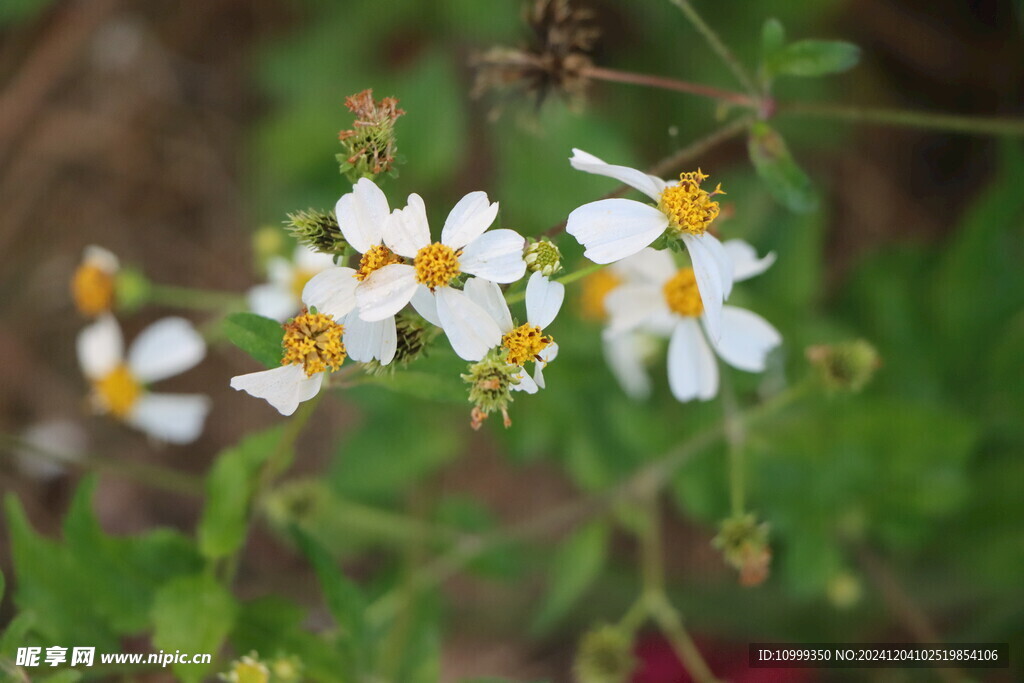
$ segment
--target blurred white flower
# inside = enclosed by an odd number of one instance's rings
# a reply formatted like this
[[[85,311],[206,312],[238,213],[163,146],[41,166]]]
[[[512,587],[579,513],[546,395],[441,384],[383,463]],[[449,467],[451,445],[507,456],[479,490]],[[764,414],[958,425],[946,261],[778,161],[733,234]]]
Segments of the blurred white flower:
[[[487,231],[497,215],[498,203],[490,203],[485,192],[473,192],[463,197],[450,212],[443,227],[440,242],[432,243],[424,203],[418,194],[409,195],[407,207],[391,214],[382,232],[383,242],[392,253],[412,260],[412,264],[391,263],[373,271],[355,291],[361,319],[368,322],[383,321],[393,316],[409,303],[427,320],[443,329],[457,355],[466,360],[479,360],[500,341],[502,334],[494,320],[462,291],[450,285],[462,273],[480,277],[499,283],[510,283],[522,278],[527,267],[523,257],[525,239],[513,230],[503,229]],[[339,223],[342,227],[343,216],[339,213]]]
[[[72,464],[81,460],[84,456],[87,443],[87,435],[79,423],[69,419],[53,418],[30,425],[21,435],[22,444],[12,449],[18,469],[29,478],[41,480],[52,480],[64,473],[67,464]]]
[[[617,198],[596,201],[577,208],[568,216],[566,231],[585,247],[585,256],[596,263],[603,264],[612,263],[633,255],[651,244],[666,232],[682,241],[690,255],[693,270],[704,306],[704,318],[710,337],[716,341],[721,335],[721,319],[722,303],[730,294],[734,278],[731,265],[719,240],[706,230],[719,213],[719,204],[710,198],[721,193],[720,187],[709,193],[699,186],[708,177],[699,171],[682,174],[679,181],[666,181],[630,167],[611,165],[581,150],[574,149],[570,162],[574,168],[589,173],[611,177],[640,191],[656,202],[656,206],[637,201]]]
[[[179,374],[197,365],[206,355],[206,343],[188,320],[176,317],[163,318],[144,329],[132,343],[125,358],[123,335],[115,318],[108,313],[81,331],[77,340],[78,358],[84,374],[92,384],[91,403],[97,412],[114,416],[158,440],[181,444],[193,441],[199,436],[211,405],[209,398],[203,395],[152,393],[147,388],[148,384]]]
[[[302,307],[301,295],[306,284],[317,274],[333,266],[333,257],[329,254],[316,252],[300,244],[295,250],[291,260],[278,256],[272,257],[267,264],[268,282],[251,288],[247,295],[249,309],[256,314],[282,322],[297,313]]]
[[[692,268],[678,268],[669,252],[646,249],[622,263],[623,283],[607,295],[606,304],[609,320],[604,340],[609,347],[619,347],[605,350],[613,369],[629,393],[638,395],[649,391],[639,350],[630,348],[639,332],[669,337],[668,364],[669,383],[673,394],[680,401],[711,399],[717,394],[719,379],[714,353],[731,366],[751,372],[763,372],[767,354],[781,343],[781,337],[776,329],[756,314],[733,306],[723,306],[721,313],[721,337],[716,340],[707,332],[708,319]],[[722,249],[734,259],[733,267],[740,279],[752,277],[768,268],[774,260],[773,254],[757,260],[753,247],[735,239]]]
[[[544,329],[550,325],[559,312],[564,299],[564,285],[550,280],[540,272],[535,272],[527,282],[526,296],[527,322],[515,327],[510,311],[500,289],[496,283],[480,278],[473,278],[466,283],[465,292],[468,298],[485,310],[497,324],[502,334],[500,343],[507,351],[506,362],[518,368],[518,372],[514,377],[519,381],[510,388],[533,394],[545,386],[543,368],[557,356],[558,348],[552,337],[544,334]],[[532,379],[523,366],[528,362],[534,362],[534,373]]]
[[[71,281],[71,292],[77,309],[84,315],[94,317],[111,311],[115,303],[116,283],[115,279],[120,269],[118,257],[105,248],[90,244],[84,249],[83,258]]]

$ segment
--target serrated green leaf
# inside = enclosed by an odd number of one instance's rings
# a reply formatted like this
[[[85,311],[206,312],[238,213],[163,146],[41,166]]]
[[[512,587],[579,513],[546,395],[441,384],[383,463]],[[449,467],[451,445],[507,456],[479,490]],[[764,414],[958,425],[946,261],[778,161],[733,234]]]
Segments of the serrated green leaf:
[[[841,41],[803,40],[787,45],[765,60],[764,68],[769,77],[784,76],[817,77],[846,71],[852,68],[859,62],[861,51],[856,45]]]
[[[210,559],[225,557],[237,551],[244,543],[247,530],[247,515],[253,491],[264,463],[275,452],[282,438],[282,427],[277,427],[248,436],[237,445],[222,452],[218,457],[206,481],[207,500],[197,531],[199,548],[202,555]]]
[[[209,653],[216,656],[234,624],[238,607],[234,597],[208,573],[177,577],[163,585],[157,592],[151,612],[151,617],[154,628],[152,640],[156,647],[169,652]],[[211,664],[173,664],[175,674],[187,683],[199,683],[208,674]]]
[[[802,213],[812,211],[818,207],[818,196],[809,178],[792,157],[782,137],[772,128],[763,122],[757,122],[751,128],[748,140],[748,149],[751,160],[758,174],[771,194],[781,203],[791,210]]]
[[[271,319],[248,312],[239,312],[228,315],[224,320],[223,329],[225,336],[236,346],[250,355],[267,368],[280,366],[283,353],[281,324]]]
[[[534,631],[544,631],[566,614],[599,576],[607,558],[609,531],[606,523],[594,522],[582,528],[572,535],[558,550],[553,559],[550,587],[547,597],[532,626]]]

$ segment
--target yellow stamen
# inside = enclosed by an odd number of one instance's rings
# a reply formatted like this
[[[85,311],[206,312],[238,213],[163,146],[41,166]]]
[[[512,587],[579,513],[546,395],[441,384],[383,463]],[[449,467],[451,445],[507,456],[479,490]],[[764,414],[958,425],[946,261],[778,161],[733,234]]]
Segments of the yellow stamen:
[[[366,251],[361,258],[358,270],[355,275],[358,280],[362,281],[375,271],[388,265],[402,263],[402,258],[383,245],[375,245]]]
[[[502,344],[508,351],[506,359],[508,363],[512,365],[521,366],[529,360],[539,360],[539,354],[553,342],[553,338],[544,335],[540,327],[526,323],[504,335],[502,339]]]
[[[131,413],[132,409],[143,392],[142,386],[132,374],[126,364],[120,364],[108,374],[94,382],[94,396],[102,409],[118,418],[124,419]]]
[[[682,316],[691,317],[699,316],[703,311],[703,305],[697,285],[695,276],[692,268],[682,268],[672,278],[667,281],[663,287],[663,293],[669,309]]]
[[[701,183],[709,177],[699,170],[681,174],[679,184],[665,189],[657,206],[669,218],[671,227],[678,231],[698,235],[704,234],[713,220],[719,215],[720,209],[719,203],[711,200],[712,195],[724,194],[719,185],[711,194],[700,188]]]
[[[603,320],[608,316],[605,307],[605,301],[609,293],[623,283],[621,279],[607,268],[589,274],[583,281],[580,299],[582,317],[594,320]]]
[[[108,311],[112,309],[115,293],[115,283],[113,275],[109,272],[92,263],[84,263],[75,271],[71,285],[71,290],[77,309],[85,315],[95,316]]]
[[[440,243],[434,243],[420,249],[414,260],[417,281],[421,284],[427,285],[431,290],[447,285],[461,273],[458,258],[462,250],[457,252],[450,247]]]
[[[335,322],[331,316],[305,311],[284,325],[285,334],[283,339],[284,353],[281,365],[303,365],[308,377],[320,372],[337,370],[343,363],[347,355],[343,340],[344,327]]]

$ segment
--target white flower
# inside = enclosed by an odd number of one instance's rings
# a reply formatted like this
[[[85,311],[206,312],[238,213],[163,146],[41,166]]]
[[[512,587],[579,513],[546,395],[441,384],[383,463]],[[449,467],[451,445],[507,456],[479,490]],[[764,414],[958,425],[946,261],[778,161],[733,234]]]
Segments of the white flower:
[[[317,274],[333,266],[333,256],[317,252],[299,244],[295,250],[291,260],[278,256],[271,259],[267,265],[268,282],[251,288],[247,295],[249,307],[254,313],[282,322],[298,312],[302,305],[301,294],[308,281]]]
[[[347,355],[344,339],[345,330],[338,320],[345,320],[354,307],[354,270],[350,268],[330,268],[311,280],[303,290],[302,302],[317,312],[306,311],[283,325],[283,338],[284,356],[280,367],[233,377],[230,382],[231,387],[265,400],[283,415],[292,415],[300,403],[312,399],[320,392],[326,373],[339,369]]]
[[[83,314],[91,317],[107,313],[114,307],[116,283],[115,279],[120,269],[120,264],[117,256],[105,248],[90,244],[84,250],[82,262],[76,270],[71,283],[71,290],[77,309]]]
[[[499,283],[511,283],[525,275],[526,265],[523,259],[524,238],[514,231],[506,229],[486,231],[497,215],[498,203],[490,203],[485,192],[473,192],[462,198],[450,212],[443,227],[440,242],[432,243],[424,203],[417,194],[409,195],[407,207],[393,212],[382,232],[383,243],[395,254],[413,260],[412,264],[391,263],[373,271],[355,291],[361,319],[370,322],[382,321],[394,315],[410,302],[425,319],[443,329],[457,355],[466,360],[479,360],[500,341],[501,331],[488,313],[462,291],[451,286],[452,281],[463,272]],[[339,226],[344,218],[339,211]]]
[[[764,371],[767,354],[781,343],[781,337],[776,329],[756,314],[733,306],[723,306],[721,313],[721,337],[717,340],[707,333],[708,319],[693,269],[678,268],[668,252],[645,249],[622,264],[628,273],[624,283],[608,294],[606,306],[610,317],[605,342],[610,345],[633,341],[631,335],[644,332],[669,337],[668,364],[669,383],[673,394],[680,401],[712,399],[717,393],[719,377],[714,353],[731,366],[751,372]],[[767,269],[774,260],[774,253],[758,260],[753,248],[736,239],[722,249],[735,258],[733,266],[740,279],[751,277]],[[642,373],[642,363],[633,355],[634,364],[629,367],[629,348],[621,348],[605,354],[614,357],[613,370]],[[646,383],[632,376],[628,381],[639,394]],[[697,321],[699,317],[703,323],[704,333]]]
[[[22,443],[14,449],[18,469],[28,477],[39,480],[49,480],[60,476],[65,470],[65,465],[80,462],[85,455],[87,435],[79,423],[68,419],[52,418],[31,425],[22,434]]]
[[[498,285],[482,278],[475,278],[468,281],[464,293],[492,317],[502,334],[500,342],[507,351],[506,361],[520,370],[515,377],[520,381],[511,388],[533,394],[545,386],[543,367],[557,356],[558,347],[551,337],[544,334],[544,329],[550,325],[559,312],[564,299],[564,285],[550,280],[540,272],[535,272],[527,282],[526,297],[527,322],[516,327],[513,323],[510,311]],[[534,362],[534,374],[531,379],[523,366],[530,361]]]
[[[209,398],[203,395],[154,393],[147,391],[148,384],[179,374],[195,366],[205,357],[206,345],[191,323],[182,318],[170,317],[157,321],[141,332],[129,348],[125,359],[123,336],[117,321],[110,315],[105,315],[80,332],[77,341],[77,352],[83,372],[93,385],[92,403],[97,412],[110,414],[158,440],[181,444],[193,441],[199,436],[211,405]]]
[[[574,210],[568,217],[566,231],[586,248],[584,255],[595,263],[608,264],[630,256],[648,246],[667,231],[681,239],[690,255],[696,280],[705,308],[705,320],[712,340],[720,338],[722,303],[730,294],[734,278],[730,262],[719,240],[706,229],[718,214],[719,206],[711,197],[722,192],[719,188],[710,193],[699,188],[705,177],[700,171],[682,174],[680,181],[669,182],[628,167],[612,165],[576,148],[570,162],[577,170],[613,178],[638,190],[652,199],[658,206],[627,199],[606,199],[586,204]]]

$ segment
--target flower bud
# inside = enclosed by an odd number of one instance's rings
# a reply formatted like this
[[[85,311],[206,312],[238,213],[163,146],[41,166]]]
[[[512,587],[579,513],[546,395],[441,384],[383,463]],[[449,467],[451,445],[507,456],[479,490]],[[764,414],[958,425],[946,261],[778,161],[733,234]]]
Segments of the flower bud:
[[[537,241],[532,241],[526,248],[524,254],[524,260],[527,265],[527,269],[532,272],[538,272],[545,276],[550,277],[561,270],[561,253],[557,246],[547,239],[541,239]]]
[[[314,250],[322,253],[337,254],[343,253],[348,245],[342,234],[333,212],[311,209],[288,213],[288,219],[285,223],[286,229],[296,240]]]
[[[231,683],[270,683],[270,671],[266,665],[260,661],[256,652],[252,652],[233,662],[229,671],[220,675],[221,680]]]
[[[602,625],[588,631],[582,638],[573,663],[573,670],[577,683],[626,683],[630,678],[636,666],[631,639],[628,634],[615,626]]]
[[[769,574],[772,555],[768,540],[769,529],[767,523],[758,523],[754,514],[746,514],[729,518],[722,521],[719,534],[712,541],[713,546],[722,552],[726,563],[739,571],[740,584],[747,587],[759,585],[765,581]]]
[[[809,347],[806,351],[807,358],[817,370],[823,383],[829,390],[840,391],[859,392],[865,387],[881,364],[881,359],[876,349],[868,342],[863,339],[830,345],[821,345]]]
[[[118,272],[115,278],[116,301],[119,309],[124,312],[133,312],[139,309],[149,300],[152,286],[145,274],[140,269],[129,267],[123,267]]]

